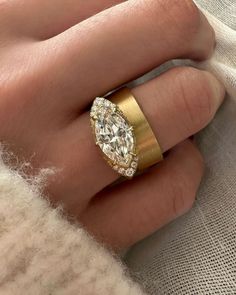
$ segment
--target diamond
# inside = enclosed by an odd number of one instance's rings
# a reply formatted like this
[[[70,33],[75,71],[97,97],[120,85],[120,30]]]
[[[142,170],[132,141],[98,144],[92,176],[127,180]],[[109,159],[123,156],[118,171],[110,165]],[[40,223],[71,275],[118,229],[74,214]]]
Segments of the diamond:
[[[138,163],[134,161],[131,163],[131,167],[135,169],[137,168],[138,164]]]
[[[136,171],[132,168],[130,168],[126,170],[126,176],[129,177],[133,177],[135,172]]]
[[[104,105],[106,107],[111,107],[111,102],[109,100],[105,100]]]
[[[123,114],[120,110],[115,104],[108,100],[104,98],[97,98],[94,102],[90,113],[92,125],[96,139],[96,142],[108,159],[108,162],[118,173],[127,177],[132,177],[135,173],[137,169],[138,163],[138,159],[135,152],[135,139],[133,129]]]
[[[90,116],[93,117],[95,117],[97,112],[98,112],[98,107],[97,106],[93,106],[91,110]]]
[[[96,107],[98,107],[104,103],[104,98],[101,98],[99,97],[95,99],[93,104],[93,108]]]
[[[107,108],[105,102],[105,98],[103,104],[99,108],[96,114],[95,127],[95,131],[96,141],[98,142],[101,149],[109,159],[117,163],[121,166],[129,166],[130,162],[132,161],[134,148],[135,148],[135,142],[133,133],[132,129],[124,117],[119,112],[115,112],[113,109],[114,103],[109,102],[110,107]]]
[[[113,165],[113,169],[117,171],[118,171],[119,168],[118,165],[115,165],[114,167]]]
[[[121,174],[125,174],[125,169],[123,168],[119,168],[118,172]]]

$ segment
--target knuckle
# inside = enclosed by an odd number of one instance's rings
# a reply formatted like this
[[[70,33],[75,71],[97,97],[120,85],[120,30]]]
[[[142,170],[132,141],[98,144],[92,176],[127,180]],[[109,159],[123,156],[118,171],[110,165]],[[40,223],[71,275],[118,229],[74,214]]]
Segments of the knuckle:
[[[135,4],[135,6],[140,4],[140,6],[144,12],[149,14],[149,16],[151,16],[155,17],[155,19],[159,18],[160,14],[163,15],[163,14],[168,16],[168,21],[171,19],[180,25],[182,24],[194,26],[200,23],[200,12],[198,8],[192,0],[158,0],[160,1],[155,0],[145,1],[147,0],[143,0]]]
[[[149,1],[143,0],[137,1],[143,16],[144,21],[147,22],[150,28],[150,32],[160,34],[160,28],[163,27],[163,28],[168,27],[168,31],[171,36],[170,38],[166,38],[166,42],[170,45],[174,43],[179,46],[180,54],[182,56],[191,55],[195,46],[196,41],[199,39],[199,35],[201,31],[202,25],[202,19],[201,14],[198,8],[192,0],[151,0]],[[208,49],[208,45],[204,44],[200,44],[199,54],[204,56],[209,54]]]
[[[198,8],[192,0],[183,0],[179,1],[175,0],[174,2],[175,4],[178,8],[181,15],[187,19],[193,20],[197,20],[198,22],[200,15],[199,10]]]
[[[180,98],[179,103],[181,104],[180,108],[186,115],[186,127],[189,127],[191,132],[196,132],[205,127],[211,120],[214,114],[216,109],[213,91],[210,80],[210,74],[209,74],[190,67],[181,69],[177,77],[177,85],[179,93]]]
[[[198,8],[192,0],[180,0],[182,1],[176,0],[163,0],[161,1],[157,1],[155,2],[160,2],[163,8],[170,16],[172,20],[176,23],[177,27],[185,36],[185,38],[191,38],[198,32],[201,22],[201,16],[200,12]],[[186,35],[187,31],[188,35]]]
[[[198,29],[200,24],[201,18],[200,12],[198,8],[192,0],[187,0],[177,1],[178,0],[174,1],[175,6],[174,6],[177,19],[177,20],[181,25],[181,21],[185,28],[187,29],[191,32],[195,32],[197,28]]]

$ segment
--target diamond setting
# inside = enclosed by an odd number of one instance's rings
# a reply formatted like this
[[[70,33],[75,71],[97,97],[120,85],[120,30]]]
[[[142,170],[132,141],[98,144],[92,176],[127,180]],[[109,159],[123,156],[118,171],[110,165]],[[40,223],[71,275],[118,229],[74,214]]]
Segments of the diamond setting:
[[[132,127],[124,115],[119,108],[119,107],[107,99],[103,98],[96,98],[91,109],[90,116],[91,120],[91,124],[94,132],[96,143],[102,151],[106,159],[113,169],[123,176],[130,178],[132,178],[136,172],[138,165],[138,158],[136,154],[136,145],[134,132]]]

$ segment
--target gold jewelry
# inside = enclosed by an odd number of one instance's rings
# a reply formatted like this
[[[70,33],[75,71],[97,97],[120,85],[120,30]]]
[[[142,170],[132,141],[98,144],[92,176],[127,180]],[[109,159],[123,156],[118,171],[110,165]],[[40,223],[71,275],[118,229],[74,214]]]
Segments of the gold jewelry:
[[[91,124],[97,145],[98,145],[103,153],[104,157],[111,167],[123,176],[130,178],[134,176],[137,171],[143,170],[161,161],[163,158],[160,146],[149,124],[136,100],[128,88],[122,88],[109,96],[108,98],[97,98],[95,99],[90,112]]]

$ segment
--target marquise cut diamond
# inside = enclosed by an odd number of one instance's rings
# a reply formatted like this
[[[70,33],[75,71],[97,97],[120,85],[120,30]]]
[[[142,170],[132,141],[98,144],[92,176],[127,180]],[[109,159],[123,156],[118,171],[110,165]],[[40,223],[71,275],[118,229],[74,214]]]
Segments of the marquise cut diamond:
[[[134,147],[134,140],[132,132],[129,128],[128,124],[126,122],[119,114],[115,114],[109,111],[108,111],[103,115],[99,116],[98,120],[95,123],[95,131],[96,137],[98,144],[102,150],[111,160],[120,164],[121,165],[128,165],[133,157],[130,153]]]
[[[132,127],[130,125],[120,110],[113,103],[106,99],[102,98],[97,98],[95,100],[90,113],[94,130],[95,135],[97,144],[108,158],[111,162],[114,169],[117,170],[117,166],[121,168],[118,170],[120,174],[130,177],[132,177],[136,171],[137,165],[137,158],[135,155],[135,139]]]

